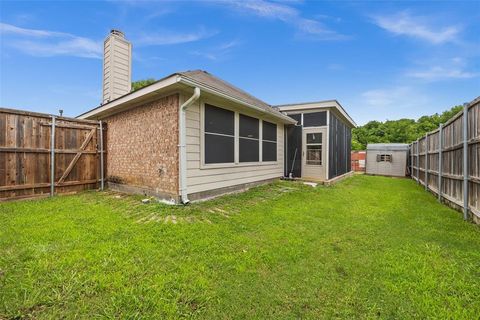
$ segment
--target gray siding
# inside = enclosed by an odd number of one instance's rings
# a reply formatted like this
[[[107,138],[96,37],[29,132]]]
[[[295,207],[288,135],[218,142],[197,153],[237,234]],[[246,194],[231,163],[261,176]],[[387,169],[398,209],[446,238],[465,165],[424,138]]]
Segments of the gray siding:
[[[407,168],[407,151],[387,151],[389,150],[381,151],[367,151],[366,168],[366,174],[379,175],[392,176],[405,177]],[[392,162],[377,162],[377,154],[392,154]]]

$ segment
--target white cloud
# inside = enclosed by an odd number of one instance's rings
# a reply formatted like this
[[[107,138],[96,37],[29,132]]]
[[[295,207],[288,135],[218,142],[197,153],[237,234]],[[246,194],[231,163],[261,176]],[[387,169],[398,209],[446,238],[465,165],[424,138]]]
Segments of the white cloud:
[[[440,27],[433,25],[430,18],[422,16],[415,16],[406,11],[405,11],[390,15],[379,15],[373,17],[374,23],[380,27],[396,35],[401,35],[408,36],[424,40],[434,44],[440,44],[448,42],[452,42],[456,40],[461,29],[457,26],[453,25]]]
[[[375,107],[388,107],[394,105],[395,101],[400,97],[404,96],[404,95],[409,93],[410,88],[406,87],[393,87],[395,88],[383,89],[376,89],[365,91],[361,95],[365,103],[370,106]]]
[[[369,90],[362,93],[361,96],[360,103],[368,107],[386,109],[393,108],[395,109],[410,108],[414,106],[422,105],[427,99],[425,96],[413,88],[408,86],[394,86],[390,87]]]
[[[373,89],[362,92],[345,99],[345,104],[352,106],[352,114],[357,123],[362,124],[374,119],[383,121],[389,119],[397,119],[425,114],[427,109],[432,105],[431,96],[421,88],[417,87],[401,85],[393,85]]]
[[[198,41],[203,39],[208,38],[216,34],[216,31],[209,31],[204,28],[200,28],[199,30],[186,33],[176,33],[168,30],[152,32],[139,36],[134,42],[135,44],[140,46],[157,45],[165,45],[178,44]]]
[[[22,52],[35,56],[43,56],[43,57],[60,55],[73,56],[88,58],[102,58],[102,41],[95,41],[91,39],[67,33],[54,31],[22,28],[10,24],[0,23],[0,34],[7,45],[13,47]]]
[[[470,72],[457,67],[452,67],[434,66],[428,69],[417,71],[412,71],[406,74],[411,77],[432,81],[442,80],[449,79],[465,79],[477,77],[479,73]]]
[[[68,34],[60,32],[49,31],[45,30],[29,29],[18,27],[13,25],[0,22],[0,34],[7,35],[11,34],[12,35],[16,35],[34,37],[61,37],[68,36]]]
[[[234,40],[226,42],[214,47],[207,51],[203,51],[197,50],[190,53],[197,56],[203,57],[207,59],[215,61],[224,58],[229,54],[230,54],[233,48],[237,47],[243,43],[237,40]]]
[[[316,20],[303,17],[299,11],[293,7],[282,3],[274,2],[270,2],[263,0],[242,0],[244,1],[223,2],[226,4],[240,10],[247,11],[261,17],[279,20],[295,27],[302,35],[306,35],[313,39],[322,40],[340,40],[348,38],[348,37],[328,28],[320,22]]]
[[[411,70],[406,73],[407,76],[428,81],[436,81],[452,79],[466,79],[473,78],[479,76],[479,73],[470,71],[467,70],[468,65],[466,60],[460,57],[455,57],[445,61],[441,64],[437,63],[426,67],[424,66],[416,70]]]
[[[4,23],[0,23],[0,34],[7,45],[17,50],[33,56],[43,57],[60,56],[58,55],[101,59],[103,55],[103,40],[98,41],[63,32],[35,29],[28,29]],[[196,41],[213,36],[216,32],[207,30],[200,28],[199,30],[186,33],[177,33],[166,30],[162,32],[159,31],[141,35],[131,41],[137,46],[167,45],[184,43]]]

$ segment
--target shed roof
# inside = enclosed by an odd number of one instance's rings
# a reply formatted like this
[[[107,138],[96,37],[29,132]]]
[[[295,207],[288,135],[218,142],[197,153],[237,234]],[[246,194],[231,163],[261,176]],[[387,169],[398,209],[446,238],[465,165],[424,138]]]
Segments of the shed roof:
[[[398,143],[379,143],[377,144],[368,144],[367,147],[367,151],[407,151],[409,150],[409,146],[408,144]]]

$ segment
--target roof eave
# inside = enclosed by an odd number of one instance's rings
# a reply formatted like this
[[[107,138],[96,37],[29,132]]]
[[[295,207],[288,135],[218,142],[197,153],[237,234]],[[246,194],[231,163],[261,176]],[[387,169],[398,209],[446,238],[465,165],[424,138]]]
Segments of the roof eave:
[[[214,88],[198,82],[193,79],[182,76],[179,76],[179,82],[180,82],[193,87],[198,87],[202,90],[218,96],[222,97],[239,104],[246,106],[259,112],[263,114],[267,114],[271,116],[281,120],[285,123],[292,124],[296,124],[297,121],[284,114],[278,114],[274,112],[269,112],[260,107],[254,105],[232,96],[224,93]]]
[[[280,105],[274,106],[280,109],[279,110],[287,112],[295,110],[303,110],[315,108],[315,107],[321,105],[320,107],[325,109],[330,108],[334,108],[350,123],[353,128],[357,128],[357,124],[355,122],[345,110],[341,104],[335,99],[331,100],[327,100],[312,102],[306,102],[295,104],[290,104]]]
[[[156,82],[150,85],[135,91],[129,93],[116,99],[84,113],[75,118],[82,119],[91,119],[103,114],[107,113],[116,107],[122,104],[133,100],[143,96],[147,94],[153,93],[160,90],[172,85],[179,81],[179,74],[173,74]]]

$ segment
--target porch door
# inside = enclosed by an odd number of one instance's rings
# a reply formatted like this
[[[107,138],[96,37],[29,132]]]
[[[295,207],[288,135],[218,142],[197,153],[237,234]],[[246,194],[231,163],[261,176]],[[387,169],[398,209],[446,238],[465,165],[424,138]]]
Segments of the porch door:
[[[326,128],[304,128],[302,136],[302,178],[309,178],[319,180],[325,180],[326,176]]]

